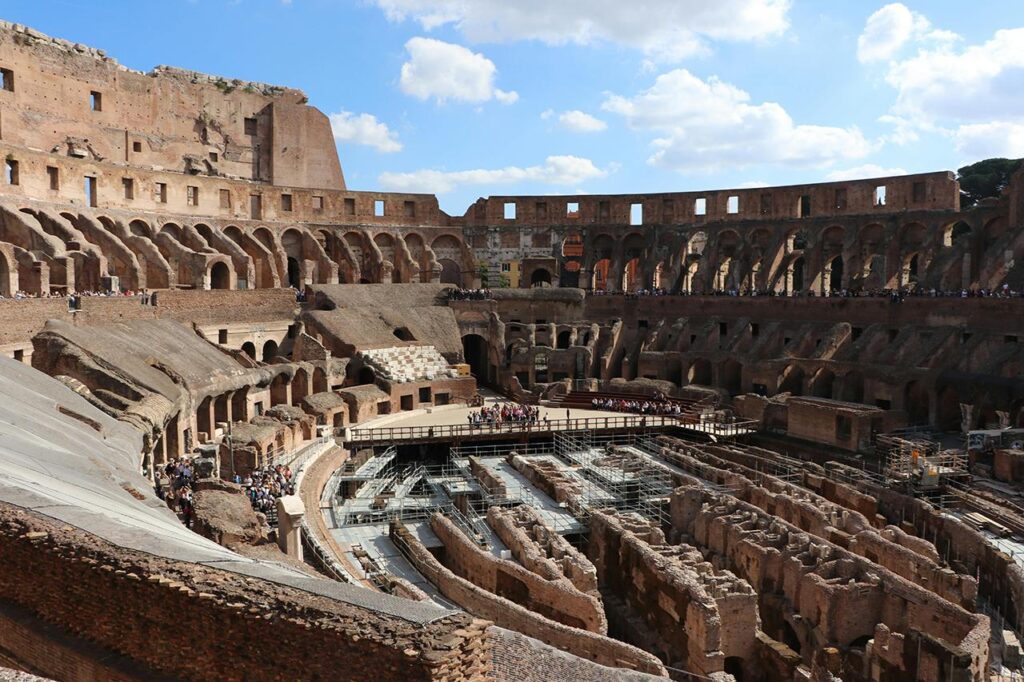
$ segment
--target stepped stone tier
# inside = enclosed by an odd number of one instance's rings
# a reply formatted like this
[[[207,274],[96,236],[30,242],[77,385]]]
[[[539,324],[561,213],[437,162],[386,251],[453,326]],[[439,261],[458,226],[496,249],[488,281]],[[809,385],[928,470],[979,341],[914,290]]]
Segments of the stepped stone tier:
[[[458,216],[442,212],[434,195],[359,191],[346,185],[328,119],[299,90],[161,66],[145,73],[127,69],[101,50],[0,21],[0,529],[0,679],[274,679],[591,681],[709,678],[715,682],[970,681],[1017,679],[1023,670],[1019,638],[1024,626],[1024,275],[1024,171],[1015,172],[1000,195],[963,207],[957,177],[948,171],[820,184],[648,194],[484,197]]]

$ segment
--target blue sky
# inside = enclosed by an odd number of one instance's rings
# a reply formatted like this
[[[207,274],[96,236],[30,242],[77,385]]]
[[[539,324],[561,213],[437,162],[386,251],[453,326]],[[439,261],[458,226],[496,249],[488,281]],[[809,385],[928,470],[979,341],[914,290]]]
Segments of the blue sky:
[[[874,2],[870,0],[154,0],[148,1],[0,0],[0,18],[103,49],[123,64],[143,71],[163,63],[229,77],[287,85],[305,90],[312,104],[331,116],[349,188],[436,192],[448,213],[461,215],[477,197],[489,195],[653,192],[785,184],[946,169],[991,156],[1024,156],[1024,2]]]

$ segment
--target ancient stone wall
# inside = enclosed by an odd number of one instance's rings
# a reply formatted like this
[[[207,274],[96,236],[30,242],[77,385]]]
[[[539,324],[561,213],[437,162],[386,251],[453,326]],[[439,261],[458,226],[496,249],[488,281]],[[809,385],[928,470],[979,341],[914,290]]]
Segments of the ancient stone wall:
[[[279,665],[267,666],[265,658],[268,642],[285,642],[307,674],[331,678],[340,670],[387,680],[455,678],[478,679],[490,669],[485,622],[461,614],[443,617],[425,627],[301,591],[192,564],[186,564],[116,548],[92,536],[6,505],[0,505],[0,595],[47,623],[165,675],[195,679],[278,679],[287,674]],[[41,654],[34,662],[44,674],[59,675],[66,660],[46,660]]]
[[[498,558],[475,545],[458,527],[442,514],[438,513],[431,518],[431,527],[444,546],[443,563],[454,573],[486,591],[510,600],[553,621],[600,634],[607,634],[607,624],[600,598],[595,595],[582,592],[565,576],[549,578],[541,576],[514,562]]]
[[[476,616],[493,621],[498,626],[522,633],[575,655],[612,667],[628,668],[667,677],[665,669],[657,658],[637,648],[602,635],[558,623],[527,609],[512,601],[489,592],[458,576],[438,561],[413,534],[400,524],[392,524],[390,534],[416,569],[441,591],[443,595]]]

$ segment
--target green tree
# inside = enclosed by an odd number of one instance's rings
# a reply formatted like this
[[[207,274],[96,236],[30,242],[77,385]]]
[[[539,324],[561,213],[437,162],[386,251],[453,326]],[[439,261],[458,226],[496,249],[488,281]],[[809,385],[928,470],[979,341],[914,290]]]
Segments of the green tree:
[[[962,208],[969,208],[985,198],[993,197],[998,198],[1009,182],[1011,176],[1021,165],[1022,159],[990,158],[958,169],[958,178],[961,190]]]

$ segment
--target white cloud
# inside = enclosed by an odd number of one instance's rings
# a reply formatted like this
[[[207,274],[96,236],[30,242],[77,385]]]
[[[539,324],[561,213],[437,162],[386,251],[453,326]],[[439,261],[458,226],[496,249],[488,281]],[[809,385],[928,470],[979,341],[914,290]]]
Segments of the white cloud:
[[[966,158],[975,159],[998,157],[1016,158],[1024,157],[1024,124],[1001,121],[988,123],[961,125],[954,135],[955,148]]]
[[[604,121],[582,111],[578,110],[570,110],[562,113],[558,116],[558,123],[559,127],[567,131],[577,133],[591,133],[603,131],[607,129],[607,125]],[[548,120],[554,116],[554,112],[549,109],[541,113],[541,120]]]
[[[450,100],[475,103],[488,101],[494,99],[504,104],[514,103],[519,98],[515,91],[504,91],[495,87],[494,81],[497,70],[493,62],[483,55],[461,46],[429,38],[415,37],[406,42],[405,47],[410,57],[401,67],[400,86],[403,92],[423,100],[433,98],[439,102]]]
[[[846,169],[838,169],[830,172],[824,177],[828,181],[844,181],[880,177],[888,177],[893,176],[906,175],[907,171],[901,168],[887,168],[874,164],[865,164],[863,165]]]
[[[391,21],[416,20],[426,31],[450,24],[472,42],[496,42],[535,40],[551,45],[612,43],[636,49],[660,61],[672,61],[707,52],[707,40],[751,41],[781,35],[788,27],[788,14],[792,0],[636,0],[627,3],[619,0],[374,0]]]
[[[346,111],[331,114],[329,118],[334,138],[338,141],[370,146],[381,152],[389,153],[401,151],[403,147],[398,138],[397,133],[390,130],[386,124],[378,121],[374,115],[366,113],[356,114]]]
[[[931,23],[924,15],[912,11],[901,3],[891,3],[880,8],[867,19],[864,30],[858,39],[858,59],[863,63],[886,60],[895,56],[909,41],[929,41],[941,44],[949,44],[961,38],[953,32],[933,29]]]
[[[498,169],[479,169],[460,171],[446,171],[427,169],[404,173],[384,172],[378,178],[383,189],[405,192],[424,192],[442,194],[450,192],[462,185],[506,185],[524,182],[535,182],[554,185],[573,186],[591,179],[605,177],[609,172],[598,167],[589,159],[573,156],[549,156],[542,165],[523,167],[510,166]]]
[[[715,77],[704,81],[684,69],[677,69],[659,76],[650,88],[632,97],[610,95],[602,105],[602,109],[623,116],[633,129],[653,131],[661,135],[652,141],[655,151],[648,161],[652,164],[684,171],[714,171],[726,168],[740,168],[759,163],[779,163],[800,166],[824,166],[836,161],[862,158],[875,148],[856,127],[844,128],[827,126],[796,124],[781,105],[771,102],[752,104],[748,93]]]

